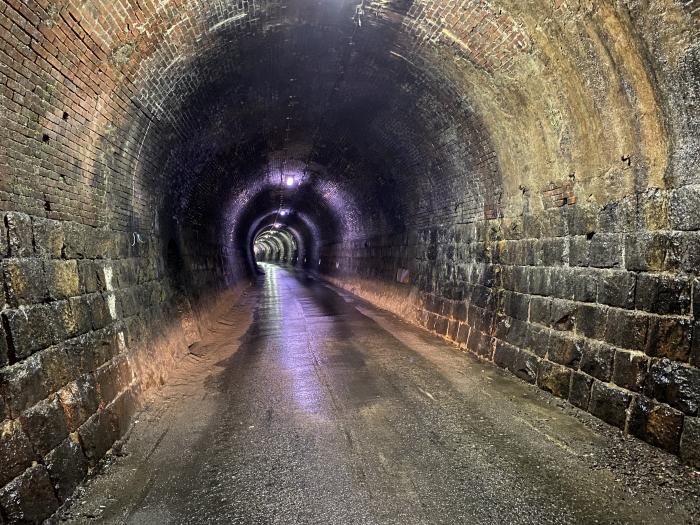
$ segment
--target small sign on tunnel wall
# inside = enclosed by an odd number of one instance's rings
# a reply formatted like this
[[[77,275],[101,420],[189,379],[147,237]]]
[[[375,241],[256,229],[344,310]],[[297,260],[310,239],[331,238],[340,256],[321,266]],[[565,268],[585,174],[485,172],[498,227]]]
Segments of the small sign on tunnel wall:
[[[410,273],[408,269],[402,268],[398,268],[397,271],[396,277],[396,281],[402,284],[409,284],[410,282]]]

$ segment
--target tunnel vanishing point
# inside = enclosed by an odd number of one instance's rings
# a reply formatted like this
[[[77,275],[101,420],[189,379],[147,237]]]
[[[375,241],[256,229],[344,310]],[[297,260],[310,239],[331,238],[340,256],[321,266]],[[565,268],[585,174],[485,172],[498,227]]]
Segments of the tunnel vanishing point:
[[[160,388],[203,336],[214,311],[260,276],[259,261],[273,262],[318,278],[447,340],[496,370],[496,366],[615,427],[631,442],[640,440],[674,455],[691,468],[700,463],[700,1],[685,0],[0,0],[0,523],[33,523],[48,519],[126,433],[151,392]]]

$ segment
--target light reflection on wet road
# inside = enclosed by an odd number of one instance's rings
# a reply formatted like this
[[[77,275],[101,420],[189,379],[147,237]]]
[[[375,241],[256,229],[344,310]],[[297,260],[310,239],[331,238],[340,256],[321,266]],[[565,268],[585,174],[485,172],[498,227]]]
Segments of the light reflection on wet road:
[[[121,523],[362,524],[639,523],[669,522],[671,514],[649,498],[635,498],[626,493],[609,471],[590,469],[598,450],[606,449],[606,440],[554,406],[537,399],[530,387],[468,357],[436,339],[303,274],[266,264],[264,281],[257,294],[254,317],[238,351],[221,364],[223,372],[212,375],[208,385],[216,402],[212,409],[191,416],[203,420],[202,428],[164,440],[158,453],[140,459],[137,444],[131,459],[145,478],[137,498],[127,491],[109,495],[105,522]],[[117,484],[130,485],[127,465],[117,465],[102,488],[89,489],[86,498],[97,502]],[[166,424],[178,427],[181,410]],[[674,522],[683,523],[687,517],[680,512]],[[198,410],[191,401],[185,410]]]

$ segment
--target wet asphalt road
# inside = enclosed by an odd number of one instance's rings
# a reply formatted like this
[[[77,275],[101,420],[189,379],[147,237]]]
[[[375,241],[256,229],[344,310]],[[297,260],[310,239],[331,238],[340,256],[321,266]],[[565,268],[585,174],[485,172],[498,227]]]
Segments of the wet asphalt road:
[[[678,500],[654,489],[635,496],[613,470],[596,467],[599,457],[612,446],[611,437],[597,433],[561,408],[554,399],[490,366],[479,363],[445,343],[311,277],[267,264],[262,284],[224,318],[208,346],[218,361],[183,371],[165,395],[141,415],[122,456],[89,483],[78,502],[64,516],[72,523],[89,523],[394,524],[613,523],[690,523],[694,519]],[[241,325],[247,309],[255,312],[245,334]],[[205,344],[199,352],[206,362]]]

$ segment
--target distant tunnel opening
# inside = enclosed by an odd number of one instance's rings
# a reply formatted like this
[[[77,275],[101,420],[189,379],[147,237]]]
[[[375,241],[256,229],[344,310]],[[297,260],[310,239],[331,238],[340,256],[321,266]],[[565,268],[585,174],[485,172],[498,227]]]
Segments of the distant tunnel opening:
[[[297,242],[293,234],[279,223],[274,223],[268,228],[263,230],[256,235],[253,246],[253,254],[256,262],[267,262],[294,265],[298,262],[298,253]]]

